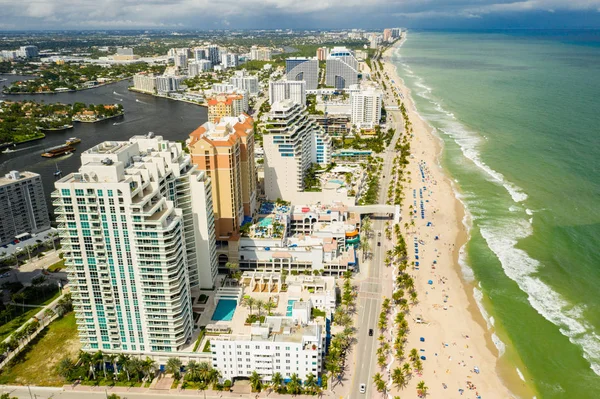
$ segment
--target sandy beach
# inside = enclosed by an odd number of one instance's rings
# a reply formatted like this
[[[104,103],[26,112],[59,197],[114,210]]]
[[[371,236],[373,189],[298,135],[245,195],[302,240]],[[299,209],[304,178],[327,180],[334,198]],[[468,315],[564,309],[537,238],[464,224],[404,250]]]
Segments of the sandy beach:
[[[415,262],[415,268],[409,267],[409,274],[413,276],[419,299],[417,305],[411,305],[408,341],[406,345],[407,354],[413,347],[419,351],[419,356],[423,357],[423,375],[413,374],[404,388],[400,390],[390,384],[390,396],[415,397],[417,383],[422,380],[428,388],[428,396],[434,398],[496,398],[533,397],[532,393],[519,378],[506,377],[507,372],[501,372],[498,363],[498,350],[494,345],[473,297],[473,286],[463,280],[458,262],[459,252],[467,239],[467,229],[463,224],[464,210],[462,204],[456,199],[450,180],[439,164],[442,147],[442,143],[429,126],[417,113],[409,91],[396,72],[396,68],[390,61],[394,47],[385,52],[383,59],[384,69],[401,94],[414,130],[411,141],[411,156],[407,171],[410,182],[405,183],[401,225],[408,251],[409,263]],[[395,361],[388,370],[403,366]],[[422,319],[424,323],[416,323],[417,316]],[[388,267],[386,272],[392,277],[392,270]]]

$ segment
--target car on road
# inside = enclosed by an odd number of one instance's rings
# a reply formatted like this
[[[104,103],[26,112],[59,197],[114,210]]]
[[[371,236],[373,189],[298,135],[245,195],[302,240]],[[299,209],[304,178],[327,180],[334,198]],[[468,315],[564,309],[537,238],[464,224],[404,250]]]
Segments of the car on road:
[[[6,272],[2,274],[1,273],[0,278],[2,278],[8,277],[12,274],[10,272]]]
[[[378,241],[377,246],[381,246],[381,242],[379,242]]]
[[[367,393],[366,392],[366,384],[362,383],[364,384],[360,384],[359,390],[361,394]]]
[[[373,329],[369,329],[368,334],[369,332],[369,336],[373,336]]]

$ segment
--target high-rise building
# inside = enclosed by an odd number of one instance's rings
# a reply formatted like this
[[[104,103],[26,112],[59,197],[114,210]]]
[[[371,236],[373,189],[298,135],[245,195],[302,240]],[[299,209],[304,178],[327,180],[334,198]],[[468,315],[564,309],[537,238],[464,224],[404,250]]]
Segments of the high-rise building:
[[[271,50],[268,48],[262,47],[252,46],[250,52],[250,59],[252,60],[263,61],[267,61],[271,60]]]
[[[388,28],[385,28],[383,32],[383,41],[387,42],[391,41],[392,37],[392,29]]]
[[[222,53],[221,56],[221,65],[225,68],[233,68],[237,67],[239,63],[239,59],[238,54],[232,53]]]
[[[207,53],[207,49],[206,49],[202,47],[197,47],[193,49],[193,56],[196,61],[205,60],[208,58]]]
[[[318,87],[319,65],[317,58],[306,58],[295,57],[286,59],[286,77],[288,81],[306,81],[306,90],[316,90]]]
[[[134,75],[133,80],[135,90],[141,91],[149,93],[154,93],[156,90],[156,81],[157,77],[153,75],[143,72]]]
[[[183,77],[177,76],[157,76],[156,79],[156,88],[158,93],[166,93],[178,91],[181,89],[181,84],[183,80]]]
[[[282,101],[287,99],[291,99],[295,103],[301,104],[302,106],[306,105],[306,81],[294,81],[280,80],[282,81],[270,82],[269,85],[269,102],[271,105],[276,102]]]
[[[249,75],[245,69],[241,71],[236,71],[234,76],[230,78],[230,84],[239,89],[248,91],[252,95],[258,94],[259,90],[258,77],[254,75]]]
[[[326,47],[320,47],[319,49],[318,47],[316,54],[318,61],[325,61],[329,52],[329,49]]]
[[[223,117],[218,124],[207,122],[190,134],[190,139],[188,147],[192,156],[193,163],[210,176],[213,183],[213,200],[217,240],[225,240],[239,233],[239,228],[245,216],[253,216],[256,206],[256,190],[257,180],[254,159],[254,132],[253,119],[244,113],[235,117]]]
[[[370,43],[369,47],[372,49],[376,49],[381,43],[382,41],[382,36],[378,35],[372,35],[370,38]]]
[[[279,198],[287,199],[304,190],[304,178],[312,163],[316,163],[320,160],[327,163],[331,155],[331,138],[313,120],[309,118],[305,107],[290,100],[283,101],[274,103],[268,116],[268,122],[266,126],[268,133],[263,136],[263,146],[265,155],[264,168],[265,178],[264,176],[265,193],[267,197],[272,200]],[[317,149],[317,144],[320,139],[320,144]],[[315,137],[319,137],[318,141]]]
[[[351,123],[359,128],[364,128],[371,129],[380,122],[381,116],[382,101],[383,95],[380,90],[373,89],[370,89],[351,94]]]
[[[34,58],[38,57],[39,53],[38,48],[37,46],[27,45],[29,46],[22,46],[19,48],[18,55],[24,58]]]
[[[208,107],[208,122],[217,123],[222,117],[235,117],[248,111],[248,98],[242,94],[231,94],[221,93],[206,99]]]
[[[207,54],[208,61],[209,59],[213,65],[213,66],[219,64],[221,60],[220,57],[220,53],[219,46],[217,45],[209,45],[207,49],[208,56]]]
[[[186,53],[180,52],[182,53],[177,53],[174,58],[174,63],[175,67],[179,69],[183,69],[187,68],[187,62],[188,58]]]
[[[391,35],[392,39],[395,39],[400,37],[401,35],[401,28],[392,28]]]
[[[124,142],[103,142],[82,153],[80,170],[57,180],[53,194],[59,230],[83,351],[98,350],[139,354],[177,352],[190,342],[194,322],[191,303],[191,289],[213,288],[217,270],[211,183],[205,172],[197,170],[191,162],[191,156],[182,151],[181,144],[167,141],[150,133],[146,136],[136,136]]]
[[[0,245],[4,245],[15,240],[15,237],[25,233],[37,233],[46,230],[50,228],[50,221],[41,178],[39,174],[28,172],[12,171],[0,178]]]
[[[326,85],[338,89],[343,89],[358,83],[358,62],[350,50],[344,47],[334,47],[326,60]]]

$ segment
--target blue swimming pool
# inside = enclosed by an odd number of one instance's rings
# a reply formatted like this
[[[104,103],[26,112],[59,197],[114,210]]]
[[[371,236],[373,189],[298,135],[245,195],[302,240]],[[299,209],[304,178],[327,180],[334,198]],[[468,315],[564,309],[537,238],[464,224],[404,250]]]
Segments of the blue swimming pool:
[[[212,316],[212,321],[228,321],[232,320],[235,310],[237,306],[237,301],[229,299],[219,299],[219,301]]]
[[[297,300],[288,300],[287,307],[286,316],[290,317],[292,316],[293,304]]]

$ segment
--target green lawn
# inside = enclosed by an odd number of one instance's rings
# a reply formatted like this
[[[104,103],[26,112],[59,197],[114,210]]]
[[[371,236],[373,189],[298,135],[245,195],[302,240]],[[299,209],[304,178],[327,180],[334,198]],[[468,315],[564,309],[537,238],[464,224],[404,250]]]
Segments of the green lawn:
[[[41,310],[41,307],[37,308],[24,308],[25,312],[19,315],[6,323],[0,326],[0,340],[2,341],[5,339],[28,320]],[[17,312],[21,312],[23,308],[17,306]],[[2,322],[5,320],[1,320]]]
[[[66,381],[56,373],[56,365],[65,355],[75,359],[81,347],[78,336],[74,313],[72,312],[52,323],[34,340],[7,366],[0,372],[0,384],[13,384],[47,386],[62,386]]]
[[[48,267],[47,269],[49,272],[53,272],[58,271],[66,267],[65,266],[64,264],[66,260],[62,259],[60,261]]]

